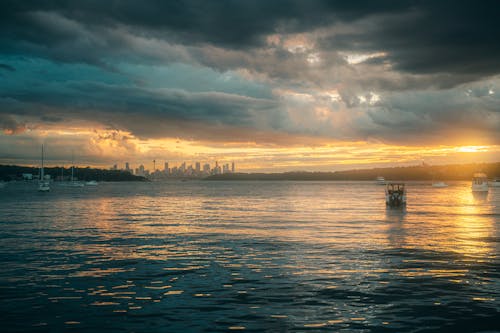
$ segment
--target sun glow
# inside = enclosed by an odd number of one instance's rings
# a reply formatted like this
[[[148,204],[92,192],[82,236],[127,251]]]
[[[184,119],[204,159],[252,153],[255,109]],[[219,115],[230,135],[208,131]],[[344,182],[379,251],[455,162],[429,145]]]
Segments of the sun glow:
[[[272,132],[264,133],[267,144],[260,141],[210,141],[173,138],[141,139],[126,131],[95,127],[74,126],[70,129],[54,128],[34,129],[18,135],[2,135],[3,144],[11,146],[30,145],[23,148],[31,157],[32,161],[27,163],[37,163],[39,154],[39,145],[45,143],[47,163],[55,165],[67,163],[74,151],[78,165],[100,167],[107,167],[114,164],[123,165],[126,161],[135,167],[142,163],[148,168],[152,168],[152,161],[167,161],[173,166],[183,163],[216,163],[236,163],[238,172],[331,171],[362,168],[417,165],[424,161],[428,164],[455,164],[488,161],[497,161],[500,153],[500,145],[483,146],[445,146],[441,145],[413,146],[395,145],[362,141],[336,141],[332,139],[290,136]],[[326,109],[317,108],[315,116],[320,118],[328,115]],[[2,163],[15,163],[17,161],[2,159]],[[307,98],[307,95],[292,95],[296,98]]]
[[[487,146],[463,146],[456,148],[456,150],[457,152],[468,153],[487,152],[489,147]]]

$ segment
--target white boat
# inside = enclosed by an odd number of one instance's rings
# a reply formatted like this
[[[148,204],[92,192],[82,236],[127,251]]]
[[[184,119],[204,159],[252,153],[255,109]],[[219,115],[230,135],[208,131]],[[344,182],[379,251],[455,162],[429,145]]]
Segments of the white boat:
[[[77,181],[74,180],[74,156],[72,153],[72,161],[71,172],[71,176],[70,183],[66,186],[73,187],[83,187],[85,184],[83,182]]]
[[[384,177],[380,176],[378,176],[375,181],[376,181],[376,184],[379,185],[386,185],[386,181]]]
[[[487,192],[489,189],[486,174],[482,173],[475,173],[473,176],[471,188],[473,192]]]
[[[406,205],[406,193],[405,184],[403,183],[388,183],[385,190],[386,204],[387,206],[392,207],[398,207]]]
[[[84,183],[77,181],[71,181],[70,183],[65,186],[72,187],[84,187],[85,185]]]
[[[94,180],[90,180],[92,181],[88,181],[84,184],[87,186],[97,186],[98,184],[98,182]]]
[[[44,169],[44,153],[43,144],[42,146],[41,163],[40,176],[38,190],[40,192],[46,192],[50,191],[50,184],[48,180],[46,178],[45,180]]]
[[[489,186],[494,187],[500,187],[500,178],[497,178],[493,179],[493,180],[489,182]]]
[[[442,188],[447,187],[449,186],[445,183],[441,181],[437,182],[433,182],[432,184],[432,187],[438,188]]]

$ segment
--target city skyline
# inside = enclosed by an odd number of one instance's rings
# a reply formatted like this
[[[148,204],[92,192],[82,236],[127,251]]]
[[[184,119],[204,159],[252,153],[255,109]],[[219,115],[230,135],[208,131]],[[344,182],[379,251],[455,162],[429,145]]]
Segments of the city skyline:
[[[153,160],[153,170],[149,170],[143,163],[134,168],[134,164],[129,162],[125,162],[122,169],[119,164],[115,164],[109,169],[114,170],[120,170],[129,172],[134,175],[146,177],[158,178],[165,177],[202,177],[210,175],[214,175],[228,173],[236,173],[236,166],[235,162],[218,164],[220,163],[217,161],[213,162],[213,169],[210,162],[202,163],[198,161],[190,164],[184,161],[179,165],[170,165],[170,162],[165,161],[163,165],[163,169],[159,168],[156,168],[156,160]]]

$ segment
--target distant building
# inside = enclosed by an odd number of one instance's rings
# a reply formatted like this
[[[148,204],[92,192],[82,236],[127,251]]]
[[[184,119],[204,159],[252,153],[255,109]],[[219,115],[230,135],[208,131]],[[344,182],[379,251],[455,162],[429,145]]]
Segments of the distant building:
[[[200,173],[201,169],[201,165],[200,162],[196,162],[195,165],[195,169],[197,173]]]
[[[231,167],[231,172],[234,173],[235,171],[235,164],[233,160]]]
[[[204,164],[203,168],[203,172],[205,175],[209,175],[210,173],[210,164],[206,163],[207,164]]]
[[[146,176],[146,173],[144,165],[141,164],[137,170],[136,175],[141,176]]]
[[[132,171],[130,169],[129,162],[126,162],[125,165],[125,170],[129,172]]]

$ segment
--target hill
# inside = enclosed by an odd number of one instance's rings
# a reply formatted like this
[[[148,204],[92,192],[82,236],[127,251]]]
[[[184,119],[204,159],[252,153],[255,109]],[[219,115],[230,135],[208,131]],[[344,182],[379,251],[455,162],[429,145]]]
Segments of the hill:
[[[109,170],[86,167],[87,168],[74,168],[74,174],[76,179],[87,181],[91,180],[104,181],[147,181],[144,177],[135,176],[126,171],[118,170]],[[7,165],[0,165],[0,180],[8,181],[13,180],[19,180],[23,179],[23,174],[32,174],[34,178],[38,178],[39,172],[39,168],[25,166]],[[47,167],[43,169],[46,175],[50,175],[52,179],[59,180],[68,180],[71,173],[71,168],[53,167]]]
[[[441,180],[445,181],[458,180],[471,180],[472,176],[475,172],[485,172],[489,178],[500,177],[500,161],[493,163],[466,164],[444,165],[433,165],[435,166],[424,165],[403,167],[381,168],[351,170],[331,172],[296,172],[274,173],[232,173],[209,176],[204,180],[287,180],[312,181],[369,180],[373,180],[378,176],[383,176],[386,180],[393,181],[400,180],[404,181],[411,180]]]

